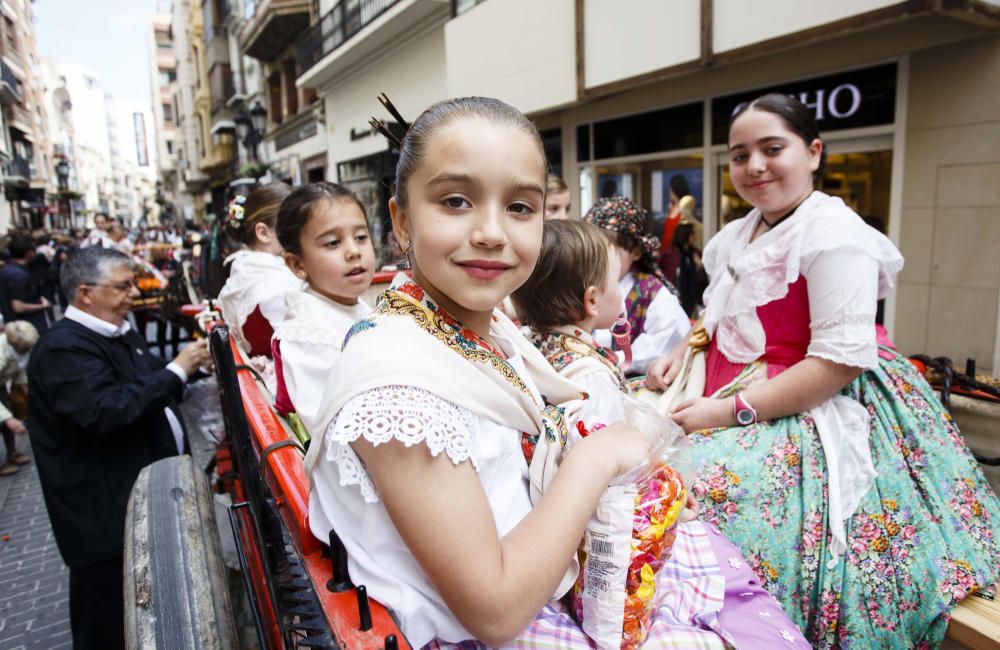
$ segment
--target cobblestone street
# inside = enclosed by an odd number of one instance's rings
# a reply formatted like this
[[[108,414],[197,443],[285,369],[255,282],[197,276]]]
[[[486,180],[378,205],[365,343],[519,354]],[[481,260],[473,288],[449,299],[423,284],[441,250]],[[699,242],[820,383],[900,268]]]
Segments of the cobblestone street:
[[[68,572],[57,550],[46,511],[35,464],[31,463],[12,476],[0,478],[0,588],[0,650],[34,649],[39,650],[52,650],[71,647],[68,601]],[[30,455],[30,447],[26,438],[18,436],[18,446]]]

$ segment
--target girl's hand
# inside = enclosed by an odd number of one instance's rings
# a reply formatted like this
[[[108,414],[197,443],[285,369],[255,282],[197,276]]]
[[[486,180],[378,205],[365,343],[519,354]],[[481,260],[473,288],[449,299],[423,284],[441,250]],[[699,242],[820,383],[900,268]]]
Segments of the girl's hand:
[[[589,435],[583,442],[591,441],[590,445],[593,450],[593,458],[596,463],[610,463],[611,474],[609,480],[619,476],[633,469],[648,459],[652,451],[652,445],[638,429],[626,422],[616,422]]]
[[[671,418],[687,433],[704,429],[728,426],[734,426],[736,422],[732,412],[732,399],[717,399],[700,397],[682,403],[672,411]]]
[[[691,521],[697,518],[700,513],[700,506],[694,497],[690,489],[687,493],[687,498],[685,508],[682,512],[679,518],[680,523]]]
[[[12,417],[3,422],[12,433],[19,435],[23,435],[27,433],[27,429],[22,421],[16,418]]]
[[[683,357],[686,346],[680,348],[680,354],[678,354],[676,349],[669,354],[657,358],[650,365],[647,371],[645,382],[646,387],[655,391],[665,391],[670,385],[676,377],[680,370],[683,362]]]

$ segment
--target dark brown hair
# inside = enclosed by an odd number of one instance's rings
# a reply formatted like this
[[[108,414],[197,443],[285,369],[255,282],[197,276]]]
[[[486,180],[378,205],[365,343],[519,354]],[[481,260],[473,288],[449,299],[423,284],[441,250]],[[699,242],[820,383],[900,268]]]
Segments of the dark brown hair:
[[[274,228],[279,206],[284,199],[292,192],[289,186],[283,183],[272,183],[255,188],[247,195],[243,207],[243,217],[239,220],[232,219],[227,215],[225,222],[225,228],[228,235],[234,240],[247,246],[252,246],[256,241],[255,227],[257,223],[264,223],[270,228]]]
[[[544,223],[541,250],[534,270],[528,280],[511,295],[519,316],[532,329],[541,330],[577,322],[584,317],[584,292],[591,286],[603,288],[608,268],[609,251],[612,241],[606,232],[593,224],[578,220],[549,220]]]
[[[543,170],[548,169],[542,141],[534,124],[523,115],[520,111],[497,99],[480,97],[464,97],[444,100],[433,105],[424,111],[410,126],[402,139],[395,177],[395,199],[400,206],[405,207],[407,199],[407,187],[409,179],[425,155],[429,140],[438,129],[457,117],[479,117],[498,125],[508,126],[522,130],[531,137],[537,146]]]
[[[323,181],[308,184],[293,190],[281,203],[277,214],[276,231],[279,242],[284,250],[297,255],[301,253],[301,232],[317,209],[322,209],[334,202],[355,203],[368,221],[365,207],[355,193],[346,187],[332,182]]]
[[[804,142],[807,147],[817,138],[822,141],[813,111],[807,107],[796,98],[792,96],[778,93],[769,93],[741,106],[734,112],[729,121],[729,131],[738,118],[751,109],[768,112],[778,116],[792,132],[796,133]],[[826,165],[827,154],[825,144],[822,150],[818,168],[813,173],[814,184],[822,179]]]

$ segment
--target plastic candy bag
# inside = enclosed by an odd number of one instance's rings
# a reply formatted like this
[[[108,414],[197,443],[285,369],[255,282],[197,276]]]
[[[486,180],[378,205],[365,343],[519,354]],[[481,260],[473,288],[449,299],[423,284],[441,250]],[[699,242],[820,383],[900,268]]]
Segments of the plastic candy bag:
[[[656,414],[650,407],[629,398],[625,404],[626,420],[645,434],[654,444],[654,451],[649,460],[633,470],[615,479],[601,498],[588,524],[579,553],[582,568],[570,595],[572,610],[586,633],[601,650],[616,648],[631,650],[640,647],[648,634],[651,615],[655,604],[656,576],[671,553],[676,534],[676,526],[686,502],[685,482],[681,474],[691,474],[690,450],[682,430],[671,421]]]

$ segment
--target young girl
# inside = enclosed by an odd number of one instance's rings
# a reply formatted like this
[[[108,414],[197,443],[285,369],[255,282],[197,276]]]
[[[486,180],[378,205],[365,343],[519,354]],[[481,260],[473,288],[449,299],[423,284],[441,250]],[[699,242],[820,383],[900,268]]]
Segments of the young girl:
[[[553,219],[570,219],[571,197],[568,186],[562,178],[554,174],[549,174],[547,178],[545,201],[545,210],[544,217],[546,220]]]
[[[654,360],[669,353],[690,331],[690,322],[676,296],[676,290],[663,276],[658,264],[658,239],[647,234],[649,226],[649,213],[625,197],[601,198],[589,211],[583,219],[611,233],[620,261],[619,287],[625,299],[625,312],[629,323],[632,361],[627,370],[634,374],[643,374]],[[612,347],[611,330],[602,329],[594,332],[595,339],[604,347]]]
[[[824,147],[811,110],[786,95],[767,95],[747,104],[731,121],[729,135],[730,169],[736,190],[756,208],[747,216],[726,226],[706,247],[704,261],[709,277],[704,325],[712,340],[706,356],[706,395],[676,408],[672,417],[692,435],[699,480],[694,489],[705,509],[705,515],[741,548],[760,578],[817,647],[937,647],[945,636],[950,610],[964,597],[995,584],[1000,574],[1000,504],[936,395],[908,361],[889,348],[876,346],[876,301],[887,294],[903,261],[895,247],[837,199],[814,190],[814,181],[822,176]],[[646,384],[654,388],[668,384],[681,364],[682,345],[649,370]]]
[[[542,401],[543,394],[554,404],[581,397],[580,389],[554,372],[542,356],[495,307],[532,273],[541,243],[546,164],[542,144],[533,124],[513,108],[493,99],[461,98],[434,104],[411,125],[402,142],[390,210],[397,239],[411,255],[413,281],[401,275],[379,299],[372,315],[354,325],[325,390],[305,467],[311,478],[310,525],[322,541],[335,529],[347,547],[351,579],[393,610],[413,647],[474,640],[498,647],[516,637],[538,639],[554,628],[569,645],[591,647],[562,606],[548,602],[564,593],[576,578],[572,563],[587,521],[609,481],[648,457],[652,446],[635,428],[616,422],[578,442],[565,456],[547,491],[533,507],[529,498],[528,469],[520,445],[523,433],[543,439],[566,435],[557,414]]]
[[[587,333],[596,328],[607,328],[616,319],[621,299],[617,281],[620,261],[613,244],[599,228],[582,221],[546,222],[538,264],[530,278],[512,295],[519,314],[532,331],[529,339],[561,375],[571,379],[586,390],[589,396],[580,418],[588,431],[598,424],[623,418],[626,393],[631,392],[613,352],[600,345]],[[689,511],[678,526],[674,552],[662,571],[674,579],[658,583],[658,594],[673,620],[683,620],[684,612],[677,611],[679,602],[668,595],[689,588],[692,581],[708,575],[720,575],[725,579],[707,584],[705,608],[696,618],[713,622],[709,627],[692,626],[683,632],[710,645],[720,636],[738,648],[767,647],[787,640],[790,647],[810,647],[776,601],[761,587],[740,552],[713,527],[693,519],[696,513]]]
[[[275,222],[280,203],[291,191],[284,183],[273,183],[254,189],[243,201],[238,196],[231,205],[225,228],[230,237],[246,247],[227,258],[226,263],[232,264],[229,276],[218,297],[219,307],[234,336],[251,357],[262,356],[271,357],[271,338],[275,327],[281,323],[285,309],[285,294],[302,290],[302,282],[289,271],[281,257],[281,247],[275,232]]]
[[[367,315],[370,309],[359,297],[371,284],[374,272],[375,256],[364,208],[357,196],[348,189],[334,183],[318,182],[296,189],[282,202],[275,229],[288,267],[308,287],[303,291],[286,294],[286,315],[274,334],[275,368],[278,381],[276,407],[283,415],[295,411],[310,431],[314,431],[323,387],[340,354],[345,335],[354,322]]]

